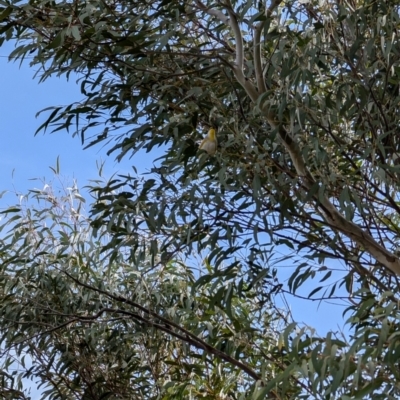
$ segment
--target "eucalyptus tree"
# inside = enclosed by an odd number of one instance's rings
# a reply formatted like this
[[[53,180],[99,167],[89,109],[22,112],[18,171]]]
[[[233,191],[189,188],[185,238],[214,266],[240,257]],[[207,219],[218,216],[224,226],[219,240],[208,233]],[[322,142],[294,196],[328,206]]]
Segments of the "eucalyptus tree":
[[[277,2],[220,0],[216,1],[28,1],[1,1],[0,40],[18,40],[18,45],[9,57],[28,60],[39,69],[42,81],[54,75],[78,76],[83,97],[80,102],[48,110],[47,119],[38,130],[72,130],[87,147],[103,143],[119,159],[132,156],[139,150],[151,153],[159,146],[162,154],[148,178],[121,175],[93,188],[98,198],[92,210],[94,230],[106,226],[112,237],[108,249],[130,248],[132,261],[154,260],[158,254],[165,261],[183,252],[208,250],[209,281],[234,282],[241,294],[248,285],[267,299],[282,290],[281,281],[270,267],[275,248],[285,252],[296,268],[288,284],[292,292],[322,272],[321,280],[333,279],[330,287],[316,284],[309,296],[325,290],[322,299],[346,293],[356,338],[343,362],[331,355],[339,363],[330,395],[334,398],[336,389],[354,372],[352,383],[342,396],[394,396],[397,392],[398,276],[400,272],[398,253],[399,209],[398,189],[399,157],[398,117],[399,85],[398,1],[299,1]],[[217,130],[218,147],[214,156],[198,149],[198,144],[210,128]],[[326,359],[316,353],[305,361],[307,374],[327,374]],[[148,245],[145,253],[141,247],[145,235]],[[339,264],[343,275],[334,276]],[[315,380],[315,391],[324,380]]]
[[[253,288],[247,288],[245,297],[234,284],[219,285],[209,281],[204,273],[200,277],[193,262],[191,268],[177,257],[168,261],[144,259],[139,263],[132,262],[127,248],[120,248],[110,257],[103,250],[110,240],[106,227],[97,230],[95,237],[85,212],[83,200],[76,185],[62,186],[55,181],[43,184],[43,189],[32,189],[20,203],[3,210],[5,218],[0,228],[5,232],[1,248],[0,308],[0,345],[2,366],[0,392],[4,399],[28,399],[30,390],[37,385],[44,399],[159,399],[194,398],[225,399],[256,395],[262,390],[261,383],[284,371],[287,358],[278,344],[279,331],[286,326],[270,302],[263,301]],[[284,398],[289,398],[301,390],[294,375],[283,387]],[[277,399],[276,384],[268,389]],[[148,246],[143,242],[142,251]]]

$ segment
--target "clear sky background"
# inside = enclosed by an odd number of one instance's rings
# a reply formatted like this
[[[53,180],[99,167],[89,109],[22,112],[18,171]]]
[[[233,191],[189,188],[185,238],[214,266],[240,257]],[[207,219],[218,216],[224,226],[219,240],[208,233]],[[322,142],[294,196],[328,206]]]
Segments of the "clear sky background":
[[[0,160],[0,177],[3,187],[9,187],[14,181],[20,189],[31,187],[28,179],[35,177],[51,176],[49,166],[54,166],[59,155],[62,175],[72,178],[77,178],[81,183],[97,176],[96,159],[106,161],[106,175],[134,165],[141,171],[148,170],[152,165],[151,158],[143,154],[135,159],[119,164],[115,161],[114,156],[106,156],[106,150],[99,146],[84,150],[79,137],[74,137],[66,131],[62,131],[52,134],[41,132],[34,136],[35,131],[45,119],[46,112],[36,118],[36,112],[50,106],[65,105],[81,100],[79,86],[72,77],[68,83],[64,77],[54,77],[38,85],[38,79],[33,79],[36,69],[30,67],[26,61],[20,68],[18,61],[8,62],[7,56],[7,47],[0,49],[0,85],[2,95],[0,99],[0,132],[2,140],[2,156]]]
[[[11,45],[0,47],[0,86],[2,95],[0,97],[0,132],[1,142],[0,175],[0,191],[9,190],[11,191],[0,200],[0,208],[17,202],[13,190],[24,193],[29,189],[40,186],[37,182],[31,182],[31,178],[52,178],[51,166],[55,166],[57,157],[60,158],[61,174],[67,178],[76,179],[81,189],[89,180],[98,178],[96,161],[105,160],[105,176],[109,177],[112,173],[122,170],[126,173],[133,164],[141,173],[150,169],[155,156],[141,153],[134,156],[131,160],[127,159],[121,164],[116,162],[113,155],[107,157],[106,150],[98,146],[83,150],[80,139],[72,136],[65,131],[49,134],[40,133],[34,136],[36,130],[44,120],[44,116],[34,118],[37,112],[49,106],[66,105],[81,99],[79,87],[73,78],[68,82],[63,78],[52,78],[41,84],[34,80],[35,69],[29,67],[28,59],[20,68],[19,62],[8,62]],[[329,330],[336,331],[343,326],[342,307],[314,302],[305,302],[292,297],[287,297],[295,318],[299,322],[304,322],[315,328],[322,336]],[[288,277],[293,270],[288,268],[283,274]],[[34,400],[38,399],[38,395],[33,395]]]

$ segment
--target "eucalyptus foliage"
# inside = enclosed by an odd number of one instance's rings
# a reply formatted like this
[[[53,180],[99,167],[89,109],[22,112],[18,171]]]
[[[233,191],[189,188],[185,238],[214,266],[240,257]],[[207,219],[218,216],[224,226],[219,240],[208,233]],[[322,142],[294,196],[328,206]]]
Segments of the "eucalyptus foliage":
[[[348,344],[343,337],[331,334],[325,338],[319,337],[313,329],[294,324],[287,311],[277,308],[270,293],[254,281],[240,285],[234,274],[222,271],[218,274],[206,258],[202,266],[193,257],[186,262],[176,255],[167,260],[161,255],[149,257],[152,240],[142,235],[142,245],[135,253],[130,246],[111,247],[112,238],[105,224],[94,231],[84,209],[85,201],[75,183],[69,186],[60,181],[56,166],[56,181],[41,184],[26,195],[19,195],[20,202],[3,210],[0,285],[0,344],[2,365],[0,393],[4,399],[28,399],[30,390],[37,386],[44,399],[198,399],[258,399],[363,398],[369,394],[376,398],[393,398],[397,394],[398,354],[394,303],[390,295],[383,296],[378,303],[372,296],[357,295],[354,299],[361,302],[361,307],[354,307],[351,319],[358,327],[356,336]]]
[[[129,260],[136,265],[157,265],[157,257],[167,262],[178,255],[207,250],[210,269],[207,280],[200,284],[233,285],[241,299],[248,287],[267,300],[283,289],[275,272],[269,267],[275,250],[284,251],[296,268],[288,282],[289,290],[296,292],[302,284],[315,277],[333,284],[315,284],[309,296],[321,295],[321,300],[338,296],[347,297],[354,338],[345,352],[343,343],[319,347],[301,364],[316,398],[362,398],[367,395],[385,398],[398,394],[398,332],[399,218],[399,153],[398,116],[400,70],[399,11],[399,1],[317,1],[309,0],[281,2],[245,1],[172,1],[151,0],[129,1],[26,1],[0,0],[0,41],[17,40],[18,45],[9,58],[28,61],[38,68],[41,81],[55,75],[78,76],[83,98],[80,102],[46,110],[47,119],[38,130],[69,131],[80,137],[84,146],[105,145],[119,160],[132,156],[140,150],[152,153],[158,147],[162,154],[149,177],[121,175],[91,188],[98,198],[91,211],[94,233],[106,228],[110,238],[103,249],[110,250],[110,263],[117,261],[121,250],[130,248]],[[213,157],[198,149],[198,144],[211,126],[217,130],[218,149]],[[290,369],[301,362],[294,355],[283,373],[272,382],[281,390],[278,383],[299,373]],[[270,393],[268,384],[261,394]],[[342,274],[334,274],[339,264]]]
[[[285,318],[277,315],[277,310],[250,287],[246,287],[246,295],[240,294],[234,282],[211,282],[207,274],[199,272],[193,261],[191,268],[177,258],[164,263],[161,259],[142,261],[139,265],[129,260],[130,248],[120,248],[111,261],[104,248],[110,240],[105,226],[95,236],[83,209],[83,199],[75,185],[63,187],[53,182],[22,196],[21,203],[2,212],[7,216],[1,227],[6,232],[1,249],[0,302],[0,339],[2,355],[2,398],[27,399],[29,388],[38,385],[44,399],[165,399],[188,398],[222,399],[258,396],[265,383],[285,371],[288,362],[279,337]],[[280,388],[287,398],[300,391],[296,376],[287,376],[288,382]],[[281,385],[277,380],[268,389],[274,396]],[[287,343],[292,326],[282,338]],[[207,264],[204,270],[211,271],[211,266]]]
[[[363,398],[369,394],[376,398],[393,398],[397,394],[398,356],[396,325],[393,318],[395,310],[389,294],[378,303],[370,295],[352,312],[352,321],[358,324],[357,336],[349,343],[342,337],[330,333],[322,339],[312,329],[295,324],[287,311],[277,308],[272,298],[255,283],[239,285],[234,274],[217,273],[206,258],[203,266],[192,258],[186,262],[177,256],[166,261],[160,256],[136,259],[136,253],[148,254],[152,241],[143,235],[140,251],[133,252],[130,246],[107,250],[113,240],[105,224],[94,232],[84,210],[84,200],[75,184],[68,186],[61,181],[57,172],[55,181],[46,183],[22,196],[19,203],[3,211],[0,284],[0,343],[2,367],[0,393],[4,399],[28,399],[30,390],[37,386],[42,394],[42,399],[233,399],[278,399]]]

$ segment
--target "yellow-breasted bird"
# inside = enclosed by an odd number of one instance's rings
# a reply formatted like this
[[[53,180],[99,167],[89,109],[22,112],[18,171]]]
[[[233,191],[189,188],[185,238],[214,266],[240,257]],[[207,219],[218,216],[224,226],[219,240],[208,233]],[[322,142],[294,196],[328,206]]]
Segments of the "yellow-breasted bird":
[[[206,151],[210,155],[214,155],[217,149],[217,142],[216,133],[215,129],[211,128],[208,133],[207,137],[203,139],[203,140],[200,145],[199,148]]]

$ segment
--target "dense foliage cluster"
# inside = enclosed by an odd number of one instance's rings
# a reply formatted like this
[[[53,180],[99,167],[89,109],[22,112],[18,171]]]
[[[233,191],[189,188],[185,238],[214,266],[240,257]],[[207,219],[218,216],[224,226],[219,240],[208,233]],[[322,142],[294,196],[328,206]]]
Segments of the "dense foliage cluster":
[[[64,211],[52,227],[43,228],[43,221],[54,215],[58,200],[44,211],[18,207],[7,211],[13,232],[3,239],[0,324],[4,354],[27,352],[35,363],[26,375],[39,377],[54,398],[166,398],[306,398],[327,399],[396,398],[399,394],[398,294],[399,290],[400,141],[398,121],[400,94],[399,1],[305,0],[300,1],[180,0],[96,0],[32,1],[0,0],[0,43],[15,39],[17,46],[10,56],[40,68],[40,80],[64,74],[79,81],[83,100],[74,104],[48,109],[46,120],[38,130],[71,131],[88,147],[104,143],[118,159],[129,158],[139,151],[162,152],[149,176],[121,175],[91,184],[95,199],[83,227],[80,217],[71,224],[75,211]],[[295,294],[314,277],[320,280],[306,296],[323,300],[340,297],[348,302],[347,315],[353,333],[348,343],[331,335],[323,339],[294,325],[276,305],[275,296],[285,290]],[[213,155],[199,149],[198,144],[211,127],[217,131],[218,149]],[[280,281],[278,251],[296,267],[287,283]],[[14,390],[13,377],[4,374],[4,390]],[[192,267],[194,254],[207,255],[205,263]],[[34,194],[47,203],[48,192]]]

